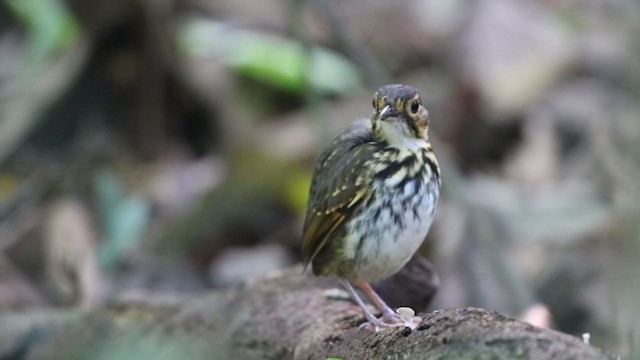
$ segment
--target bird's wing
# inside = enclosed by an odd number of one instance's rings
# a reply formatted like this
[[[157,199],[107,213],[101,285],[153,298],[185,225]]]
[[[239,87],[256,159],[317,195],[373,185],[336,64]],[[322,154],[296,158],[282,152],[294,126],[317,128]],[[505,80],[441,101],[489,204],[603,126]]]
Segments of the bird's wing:
[[[368,122],[357,121],[336,138],[320,157],[315,168],[312,181],[309,204],[304,225],[302,251],[305,268],[314,258],[336,235],[356,208],[371,195],[370,177],[364,176],[365,168],[365,163],[380,146],[372,141],[370,126]]]

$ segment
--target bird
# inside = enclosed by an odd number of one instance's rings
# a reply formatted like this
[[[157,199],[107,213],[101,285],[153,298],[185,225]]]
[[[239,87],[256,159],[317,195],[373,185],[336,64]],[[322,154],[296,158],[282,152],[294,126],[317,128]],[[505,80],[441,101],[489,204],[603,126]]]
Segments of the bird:
[[[302,255],[305,270],[310,265],[315,276],[338,276],[352,298],[362,309],[367,320],[365,327],[373,326],[377,330],[406,326],[414,328],[423,320],[419,317],[404,316],[387,305],[369,284],[395,274],[409,261],[426,237],[434,217],[441,186],[441,171],[429,139],[429,114],[416,87],[402,84],[389,84],[381,87],[373,94],[373,111],[369,119],[364,118],[356,120],[335,138],[320,155],[313,170],[302,236]],[[382,314],[379,319],[370,311],[353,287],[354,283],[358,285]]]

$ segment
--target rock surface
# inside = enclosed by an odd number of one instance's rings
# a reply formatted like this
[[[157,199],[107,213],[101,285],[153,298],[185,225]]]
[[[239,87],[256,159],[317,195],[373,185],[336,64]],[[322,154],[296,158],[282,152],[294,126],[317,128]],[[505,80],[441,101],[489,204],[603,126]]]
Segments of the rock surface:
[[[181,358],[198,359],[324,359],[333,357],[345,359],[606,359],[602,352],[574,337],[551,330],[541,329],[494,312],[476,308],[448,309],[422,315],[425,321],[415,330],[396,328],[376,333],[357,327],[363,320],[360,310],[351,302],[331,295],[338,282],[328,278],[316,278],[300,275],[300,268],[293,268],[229,290],[190,298],[174,298],[150,297],[156,300],[129,300],[116,302],[100,310],[80,313],[58,312],[3,315],[0,324],[0,358],[42,359],[91,358],[110,359],[123,357],[165,359]]]

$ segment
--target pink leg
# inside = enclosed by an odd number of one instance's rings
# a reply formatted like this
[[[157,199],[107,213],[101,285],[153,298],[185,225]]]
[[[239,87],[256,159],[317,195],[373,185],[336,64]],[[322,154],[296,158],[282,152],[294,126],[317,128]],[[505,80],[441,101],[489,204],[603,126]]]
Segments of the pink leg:
[[[422,321],[422,317],[415,316],[412,318],[405,318],[387,305],[368,283],[360,279],[358,282],[359,287],[364,291],[374,304],[378,308],[382,311],[382,316],[379,320],[391,327],[395,327],[404,326],[412,328],[412,329],[418,326]]]
[[[397,312],[390,308],[374,290],[368,283],[360,279],[357,283],[360,288],[364,291],[374,304],[377,308],[381,310],[385,321],[391,322],[400,318],[401,318],[397,313]]]
[[[360,306],[364,313],[367,319],[368,323],[374,326],[376,331],[377,331],[381,328],[391,327],[389,325],[376,318],[375,316],[367,307],[355,290],[351,285],[346,279],[341,279],[344,286],[348,291],[356,303]]]

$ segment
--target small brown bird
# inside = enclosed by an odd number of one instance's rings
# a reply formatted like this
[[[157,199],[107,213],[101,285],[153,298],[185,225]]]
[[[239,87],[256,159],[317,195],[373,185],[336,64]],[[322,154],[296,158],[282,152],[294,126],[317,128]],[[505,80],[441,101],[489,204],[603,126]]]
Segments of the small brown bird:
[[[376,328],[404,326],[415,327],[422,319],[418,317],[407,319],[392,309],[374,292],[369,283],[388,277],[399,271],[413,255],[425,238],[432,222],[440,189],[440,169],[428,138],[429,115],[416,89],[406,85],[385,85],[374,94],[372,118],[358,120],[336,137],[320,156],[314,171],[304,227],[302,248],[305,267],[311,262],[314,275],[337,275],[358,305],[362,308],[369,323]],[[368,309],[353,288],[351,282],[357,283],[383,314],[377,319]]]

